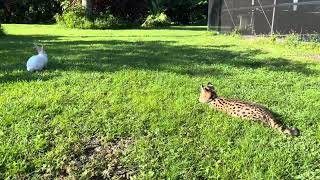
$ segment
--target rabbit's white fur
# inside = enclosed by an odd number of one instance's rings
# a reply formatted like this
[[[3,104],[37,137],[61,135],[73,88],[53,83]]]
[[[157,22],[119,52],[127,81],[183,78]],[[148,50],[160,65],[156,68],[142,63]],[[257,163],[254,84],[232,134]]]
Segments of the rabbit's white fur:
[[[29,58],[27,62],[27,70],[33,72],[33,71],[37,71],[41,70],[46,67],[48,62],[48,58],[46,52],[44,50],[43,46],[41,47],[35,46],[38,52],[38,55],[35,55]]]

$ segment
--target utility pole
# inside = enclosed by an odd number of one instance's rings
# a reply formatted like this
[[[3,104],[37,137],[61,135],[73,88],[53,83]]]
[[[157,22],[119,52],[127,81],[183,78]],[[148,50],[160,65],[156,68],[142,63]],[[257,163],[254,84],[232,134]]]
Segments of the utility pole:
[[[251,23],[250,21],[251,27],[251,34],[254,35],[255,35],[255,22],[254,24],[255,20],[255,16],[254,18],[255,13],[255,9],[253,8],[252,8],[251,13]],[[251,2],[252,7],[255,5],[255,0],[252,0],[252,4]]]
[[[275,14],[276,8],[277,0],[274,0],[273,9],[272,21],[271,30],[270,34],[273,35],[274,33],[274,26]]]

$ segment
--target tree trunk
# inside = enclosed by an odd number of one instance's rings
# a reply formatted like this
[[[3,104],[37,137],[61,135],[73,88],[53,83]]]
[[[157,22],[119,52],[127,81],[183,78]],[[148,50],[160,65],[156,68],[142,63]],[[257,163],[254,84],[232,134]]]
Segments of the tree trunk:
[[[86,15],[89,16],[92,14],[92,0],[82,0],[82,5],[85,9],[86,11]]]

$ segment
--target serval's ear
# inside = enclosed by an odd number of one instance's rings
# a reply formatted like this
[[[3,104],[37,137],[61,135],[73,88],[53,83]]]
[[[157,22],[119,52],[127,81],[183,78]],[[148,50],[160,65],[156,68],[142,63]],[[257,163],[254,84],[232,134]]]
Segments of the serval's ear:
[[[203,85],[202,84],[200,88],[201,92],[205,91],[209,91],[209,89]]]
[[[216,90],[215,89],[212,83],[210,82],[208,82],[207,87],[212,90]]]

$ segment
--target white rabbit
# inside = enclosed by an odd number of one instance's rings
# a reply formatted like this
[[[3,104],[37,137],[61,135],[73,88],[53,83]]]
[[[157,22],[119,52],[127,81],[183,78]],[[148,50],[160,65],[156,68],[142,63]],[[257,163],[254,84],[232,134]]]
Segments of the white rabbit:
[[[46,52],[44,50],[43,46],[41,47],[35,46],[36,50],[38,51],[38,55],[35,55],[29,58],[27,62],[27,70],[33,72],[33,71],[37,71],[41,70],[46,67],[48,62],[48,58]]]

